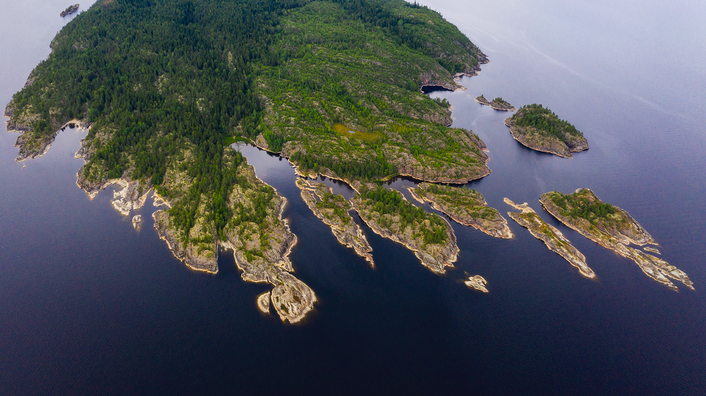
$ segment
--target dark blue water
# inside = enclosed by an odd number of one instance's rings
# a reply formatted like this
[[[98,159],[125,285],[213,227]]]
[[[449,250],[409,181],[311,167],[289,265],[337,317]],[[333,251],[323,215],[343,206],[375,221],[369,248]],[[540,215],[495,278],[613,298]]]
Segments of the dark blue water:
[[[455,126],[472,129],[489,145],[492,175],[469,185],[481,191],[491,205],[506,213],[503,197],[530,204],[546,220],[557,227],[585,254],[598,279],[588,280],[512,221],[514,240],[499,240],[454,224],[461,252],[455,269],[440,277],[423,268],[411,252],[364,229],[374,250],[376,269],[342,246],[300,199],[289,164],[252,147],[241,147],[260,177],[290,200],[285,213],[300,241],[291,256],[298,277],[314,289],[320,301],[301,326],[283,325],[278,318],[259,314],[254,298],[268,287],[243,282],[230,256],[223,254],[218,276],[195,273],[173,258],[152,227],[151,203],[139,211],[146,219],[139,231],[109,205],[110,188],[91,201],[74,183],[81,162],[72,158],[82,134],[72,130],[62,133],[46,156],[23,164],[14,163],[16,136],[0,131],[0,394],[237,393],[394,394],[703,394],[706,384],[706,277],[702,255],[706,245],[705,120],[706,8],[701,2],[618,4],[606,2],[498,2],[486,4],[426,0],[469,36],[491,59],[479,76],[464,80],[468,91],[431,94],[447,98],[454,106]],[[675,293],[646,277],[636,265],[568,230],[540,210],[538,195],[549,190],[569,191],[589,186],[603,199],[626,209],[660,242],[663,258],[689,274],[697,290]],[[6,4],[1,36],[0,104],[7,103],[32,69],[49,52],[48,43],[64,22],[57,16],[68,4],[53,0]],[[515,142],[501,121],[507,115],[479,105],[472,99],[482,93],[487,97],[501,96],[516,106],[539,101],[583,130],[592,148],[569,160],[530,151]],[[490,294],[484,295],[468,289],[461,280],[477,273],[488,279]],[[390,187],[401,189],[414,181],[398,179]],[[349,194],[347,187],[328,181],[340,192]]]

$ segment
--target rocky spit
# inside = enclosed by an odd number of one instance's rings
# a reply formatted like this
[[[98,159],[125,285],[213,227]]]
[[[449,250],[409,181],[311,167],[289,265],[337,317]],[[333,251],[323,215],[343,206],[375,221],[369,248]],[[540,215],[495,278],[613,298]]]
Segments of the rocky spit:
[[[221,246],[233,251],[236,264],[242,272],[241,276],[244,281],[259,283],[268,283],[274,286],[270,294],[271,305],[278,314],[281,320],[296,323],[302,320],[312,309],[317,299],[313,290],[291,273],[294,269],[289,257],[291,251],[297,242],[297,237],[290,229],[288,220],[283,218],[283,213],[288,201],[275,191],[273,212],[269,212],[261,225],[253,223],[244,223],[239,226],[227,225],[223,231],[227,239],[220,241]],[[246,178],[253,190],[244,190],[238,184],[234,187],[228,200],[230,205],[242,204],[247,207],[252,205],[253,192],[266,184],[256,177],[252,166],[246,165],[242,167],[240,175]],[[268,232],[266,240],[254,236],[247,230],[259,230]]]
[[[599,222],[594,224],[583,218],[575,218],[564,215],[562,209],[557,206],[550,197],[557,192],[544,193],[540,198],[540,202],[545,210],[564,224],[580,233],[585,237],[608,249],[612,250],[622,256],[633,260],[647,276],[677,292],[677,286],[672,283],[669,278],[681,282],[690,289],[694,290],[693,283],[689,278],[687,274],[662,259],[628,246],[632,244],[640,246],[649,244],[658,245],[653,237],[623,209],[614,206],[619,218],[625,220],[617,223],[619,228]],[[578,189],[575,193],[580,193],[592,200],[602,202],[590,189]]]
[[[270,309],[271,293],[272,292],[268,291],[261,294],[257,297],[257,304],[260,311],[266,314],[270,314]]]
[[[75,4],[70,6],[69,7],[60,13],[60,17],[64,17],[72,14],[78,11],[79,7],[79,4]]]
[[[502,111],[516,111],[515,107],[508,103],[507,102],[503,103],[495,100],[489,101],[482,95],[475,98],[475,101],[483,105],[489,106],[495,110]]]
[[[299,178],[296,182],[297,187],[301,190],[301,195],[303,200],[316,216],[331,228],[332,232],[339,242],[346,247],[353,248],[358,255],[362,257],[374,268],[374,261],[371,253],[372,249],[360,226],[354,221],[352,216],[347,212],[352,209],[348,200],[342,199],[332,203],[346,213],[343,217],[336,214],[333,208],[319,207],[317,204],[325,199],[325,193],[332,193],[332,189],[323,183]]]
[[[579,270],[580,274],[588,278],[594,278],[595,274],[591,268],[587,266],[585,256],[574,247],[571,243],[559,230],[543,221],[536,212],[525,203],[520,205],[516,204],[508,198],[504,198],[504,202],[516,209],[521,210],[521,213],[508,212],[508,215],[519,224],[528,229],[533,236],[543,241],[550,250],[558,254]]]

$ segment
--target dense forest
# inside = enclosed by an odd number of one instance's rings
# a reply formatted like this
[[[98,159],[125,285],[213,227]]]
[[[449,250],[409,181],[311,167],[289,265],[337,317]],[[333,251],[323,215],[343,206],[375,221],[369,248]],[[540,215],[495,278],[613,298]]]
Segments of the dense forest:
[[[364,186],[358,192],[371,211],[379,215],[378,222],[382,227],[389,228],[393,227],[403,233],[406,228],[411,227],[413,233],[422,237],[424,244],[442,244],[448,240],[447,225],[441,217],[427,212],[423,209],[414,205],[403,198],[399,192],[378,186],[371,188]]]
[[[420,94],[420,70],[405,69],[389,81],[356,91],[368,82],[380,79],[375,67],[344,82],[337,73],[309,75],[292,65],[308,65],[318,59],[333,70],[356,50],[381,48],[402,59],[409,65],[422,64],[448,82],[452,73],[472,71],[482,53],[463,35],[431,9],[397,0],[334,0],[317,2],[308,0],[101,0],[67,24],[52,42],[52,54],[33,71],[27,86],[13,97],[14,121],[31,120],[30,138],[40,140],[52,135],[66,122],[75,118],[92,124],[87,140],[93,150],[83,176],[96,181],[125,177],[152,185],[175,203],[170,213],[187,238],[205,202],[207,215],[220,234],[229,220],[257,219],[259,214],[230,210],[226,202],[234,185],[245,183],[236,176],[244,158],[223,152],[234,136],[254,140],[261,136],[275,152],[297,142],[299,148],[291,159],[305,169],[327,168],[350,179],[374,180],[397,174],[397,166],[387,160],[384,148],[396,145],[433,165],[456,163],[482,165],[477,148],[467,146],[465,133],[423,119],[422,112],[447,113],[448,104],[434,101]],[[294,109],[300,133],[294,133],[272,119],[272,109],[283,104]],[[169,169],[184,172],[189,185],[180,189],[163,185]],[[359,134],[345,138],[335,130],[334,123],[355,124]],[[319,143],[317,136],[334,137],[339,144],[327,146]],[[306,32],[287,28],[297,23],[319,28]],[[335,23],[342,29],[329,31],[337,37],[326,36],[326,23]],[[383,97],[380,90],[393,85],[395,95]],[[347,148],[364,156],[340,155]],[[175,160],[187,151],[191,154],[188,161]],[[383,80],[400,70],[386,69]],[[408,109],[422,109],[418,115]]]
[[[563,215],[575,218],[582,218],[588,220],[594,225],[599,221],[613,223],[616,219],[612,215],[616,214],[616,209],[611,204],[592,199],[580,192],[570,194],[554,193],[550,196],[552,200],[562,211]],[[622,215],[617,218],[624,220]]]
[[[544,107],[540,104],[530,104],[522,107],[514,117],[516,125],[523,127],[533,127],[542,134],[554,137],[564,141],[565,135],[578,136],[583,137],[582,132],[578,131],[573,125],[566,121],[561,119],[553,112],[549,109]]]

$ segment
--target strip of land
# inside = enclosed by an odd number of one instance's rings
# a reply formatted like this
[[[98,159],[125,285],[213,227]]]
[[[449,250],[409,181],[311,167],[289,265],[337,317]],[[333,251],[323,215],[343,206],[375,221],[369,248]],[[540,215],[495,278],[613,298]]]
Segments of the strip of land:
[[[413,197],[421,203],[429,202],[434,209],[441,211],[460,224],[475,228],[491,236],[501,238],[512,238],[513,236],[506,219],[495,209],[487,206],[487,203],[481,194],[475,190],[448,186],[431,184],[425,182],[419,184],[416,188],[410,187],[408,189]]]
[[[320,182],[298,178],[296,184],[301,191],[302,198],[315,215],[331,228],[332,232],[339,242],[345,246],[354,249],[356,253],[367,261],[374,267],[374,263],[372,255],[372,248],[368,242],[361,228],[353,219],[349,212],[352,208],[350,204],[343,196],[333,193],[331,188]]]
[[[474,100],[482,105],[489,106],[495,110],[502,111],[516,111],[515,107],[501,98],[498,97],[489,102],[482,94]]]
[[[441,274],[445,273],[447,267],[453,267],[453,263],[457,260],[459,249],[456,243],[456,237],[449,223],[441,217],[435,214],[429,213],[405,200],[399,192],[392,190],[387,190],[380,186],[370,185],[363,185],[351,201],[352,206],[359,214],[362,220],[377,234],[401,244],[413,251],[422,264],[433,272]]]
[[[543,221],[535,211],[526,203],[519,205],[507,198],[503,198],[506,203],[516,209],[521,210],[521,213],[508,212],[508,215],[519,224],[528,229],[533,236],[543,241],[550,250],[558,254],[579,270],[580,274],[588,278],[594,278],[595,274],[591,268],[587,266],[585,256],[574,247],[571,243],[559,230]]]

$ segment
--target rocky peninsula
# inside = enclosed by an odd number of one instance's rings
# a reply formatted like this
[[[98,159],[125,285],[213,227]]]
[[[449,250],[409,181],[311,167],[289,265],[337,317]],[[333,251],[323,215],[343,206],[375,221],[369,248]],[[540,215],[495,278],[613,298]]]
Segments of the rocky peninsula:
[[[30,159],[34,159],[42,156],[46,154],[55,140],[58,133],[69,127],[77,127],[80,129],[88,129],[89,124],[81,120],[73,119],[62,124],[54,123],[47,127],[53,132],[41,134],[37,133],[33,125],[41,124],[40,115],[27,108],[17,111],[14,102],[11,101],[6,107],[3,115],[9,119],[6,122],[6,129],[8,133],[21,133],[14,146],[19,149],[18,155],[15,160],[20,163]],[[24,87],[30,86],[35,79],[30,75]]]
[[[295,183],[301,191],[302,198],[315,215],[331,228],[332,232],[339,242],[345,246],[354,249],[356,253],[367,261],[374,267],[374,263],[372,255],[372,248],[368,242],[361,228],[353,219],[349,212],[352,208],[349,202],[342,196],[333,193],[331,188],[320,182],[298,178]]]
[[[508,212],[508,215],[520,225],[528,229],[533,236],[543,241],[550,250],[558,254],[579,270],[580,274],[588,278],[594,278],[595,274],[591,268],[587,266],[585,256],[574,247],[570,242],[559,230],[543,221],[535,211],[526,203],[519,205],[507,198],[503,198],[505,202],[516,209],[521,210],[521,213]]]
[[[481,193],[471,189],[432,184],[424,182],[419,184],[417,188],[409,187],[408,189],[414,198],[422,203],[429,202],[434,209],[441,211],[460,224],[475,228],[493,237],[510,239],[513,235],[506,220],[496,209],[487,206],[487,203]]]
[[[483,95],[481,95],[477,97],[476,96],[475,101],[483,105],[489,106],[494,109],[500,111],[514,111],[516,110],[514,106],[504,100],[500,97],[496,98],[489,102]]]
[[[467,281],[463,282],[469,287],[482,292],[484,293],[488,293],[489,291],[486,286],[487,285],[487,281],[483,277],[479,275],[471,276]]]
[[[60,17],[64,17],[72,14],[78,11],[79,7],[79,4],[75,4],[68,7],[63,11],[60,13]]]
[[[291,232],[288,222],[282,215],[287,203],[287,199],[278,194],[275,189],[261,181],[255,174],[253,166],[242,164],[239,168],[239,174],[243,181],[234,187],[228,199],[228,203],[235,215],[233,220],[228,222],[223,231],[225,238],[220,245],[233,251],[237,266],[242,272],[241,276],[245,281],[263,283],[269,283],[274,286],[270,296],[271,303],[281,320],[296,323],[303,319],[318,299],[311,288],[291,274],[293,267],[289,257],[291,250],[297,243],[296,235]],[[257,211],[264,206],[264,212]]]
[[[628,246],[632,244],[640,246],[647,245],[658,245],[653,237],[623,209],[603,202],[589,189],[578,189],[572,194],[563,194],[555,191],[546,193],[541,196],[540,201],[544,209],[564,224],[600,245],[634,261],[649,277],[678,292],[677,288],[668,278],[679,281],[689,288],[693,290],[693,283],[684,272],[661,259]]]
[[[581,132],[568,122],[560,119],[549,109],[537,104],[523,106],[511,117],[505,119],[505,124],[509,127],[513,138],[526,147],[537,151],[549,153],[565,158],[571,158],[573,153],[589,149],[588,142]]]
[[[449,223],[440,216],[429,213],[405,200],[399,192],[392,190],[387,190],[380,186],[369,184],[360,187],[358,192],[351,201],[352,206],[359,214],[362,220],[377,234],[401,244],[413,251],[422,264],[433,272],[440,274],[445,273],[447,267],[452,267],[457,258],[459,251],[456,241],[456,237]]]

